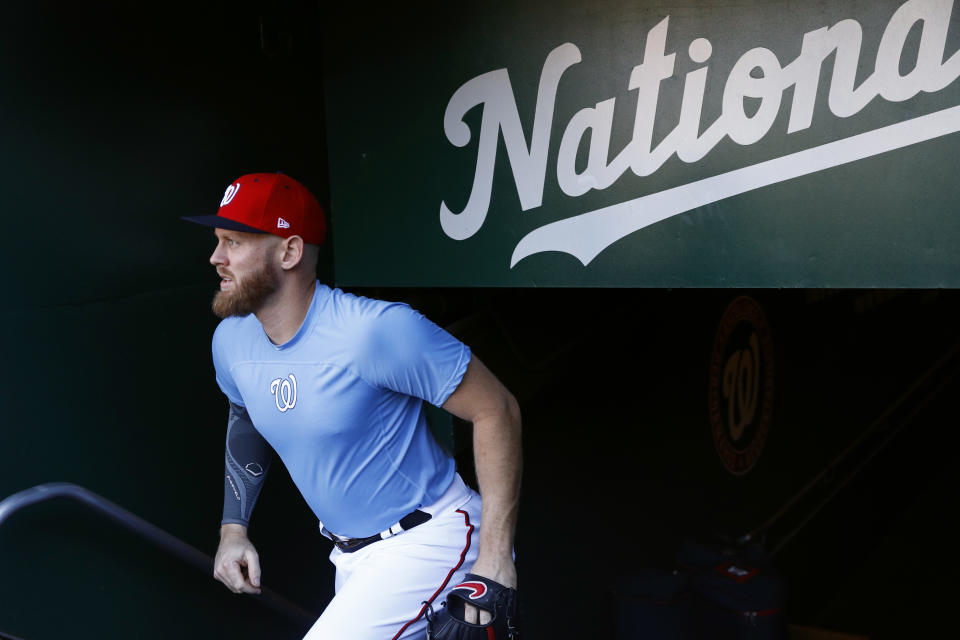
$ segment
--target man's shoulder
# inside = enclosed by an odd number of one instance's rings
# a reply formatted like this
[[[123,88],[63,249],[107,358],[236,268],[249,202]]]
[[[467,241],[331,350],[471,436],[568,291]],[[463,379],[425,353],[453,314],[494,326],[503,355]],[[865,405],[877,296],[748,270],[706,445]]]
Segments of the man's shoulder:
[[[399,309],[410,309],[406,303],[394,302],[360,295],[343,291],[339,289],[333,289],[330,296],[331,310],[338,320],[348,324],[352,328],[357,329],[365,327],[368,320],[388,319],[392,310]]]
[[[411,320],[411,316],[418,315],[407,303],[395,302],[349,293],[337,289],[332,291],[329,305],[326,311],[327,316],[321,324],[326,344],[334,340],[337,344],[332,350],[353,361],[357,359],[363,360],[370,356],[382,355],[385,346],[397,341],[398,337],[409,333],[408,324]]]

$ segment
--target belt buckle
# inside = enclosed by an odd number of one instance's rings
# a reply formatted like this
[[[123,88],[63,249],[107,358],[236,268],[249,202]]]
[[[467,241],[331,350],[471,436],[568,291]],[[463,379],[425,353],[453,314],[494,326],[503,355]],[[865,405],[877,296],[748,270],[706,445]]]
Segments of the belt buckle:
[[[352,538],[343,540],[338,538],[334,538],[334,542],[335,546],[342,551],[348,552],[361,543],[366,539],[358,538]]]
[[[340,550],[345,553],[351,553],[360,549],[374,542],[381,540],[383,538],[378,534],[365,538],[350,538],[346,539],[334,538],[334,544]]]
[[[348,550],[355,546],[365,539],[351,538],[344,538],[337,535],[330,531],[324,526],[321,529],[321,534],[323,535],[332,541],[336,547],[342,551]]]

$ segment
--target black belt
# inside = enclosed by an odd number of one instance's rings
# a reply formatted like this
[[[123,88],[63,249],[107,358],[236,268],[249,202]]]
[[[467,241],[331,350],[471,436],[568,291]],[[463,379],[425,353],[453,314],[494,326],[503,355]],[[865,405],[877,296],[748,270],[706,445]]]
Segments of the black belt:
[[[341,538],[331,533],[324,527],[321,531],[325,536],[331,539],[339,550],[346,553],[352,553],[368,545],[395,535],[403,531],[409,530],[431,519],[431,514],[418,509],[405,516],[396,524],[391,527],[387,531],[363,538]]]

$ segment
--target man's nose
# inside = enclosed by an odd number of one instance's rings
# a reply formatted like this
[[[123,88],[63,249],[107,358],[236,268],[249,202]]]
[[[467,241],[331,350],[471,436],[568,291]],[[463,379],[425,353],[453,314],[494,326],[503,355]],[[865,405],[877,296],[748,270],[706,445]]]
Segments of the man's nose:
[[[216,266],[225,265],[225,254],[223,250],[222,243],[218,243],[210,257],[209,261],[212,265]]]

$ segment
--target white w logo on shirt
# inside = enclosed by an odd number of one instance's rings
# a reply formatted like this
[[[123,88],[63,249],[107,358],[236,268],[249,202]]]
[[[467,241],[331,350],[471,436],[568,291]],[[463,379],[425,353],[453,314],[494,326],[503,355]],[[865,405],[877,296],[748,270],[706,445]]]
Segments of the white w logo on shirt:
[[[297,396],[297,384],[295,376],[291,373],[289,379],[279,378],[273,380],[270,387],[271,393],[275,398],[276,405],[279,411],[283,413],[295,407]]]

